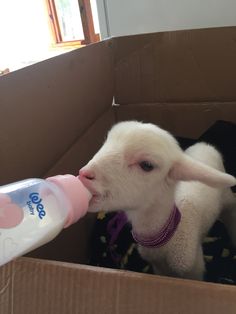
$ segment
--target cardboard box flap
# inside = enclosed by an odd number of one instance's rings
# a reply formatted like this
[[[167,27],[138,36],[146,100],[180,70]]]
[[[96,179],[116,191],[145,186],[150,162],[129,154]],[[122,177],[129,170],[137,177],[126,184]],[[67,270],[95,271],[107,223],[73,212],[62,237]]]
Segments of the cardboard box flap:
[[[81,137],[80,135],[77,139],[64,155],[63,153],[61,157],[44,176],[46,177],[58,174],[59,173],[73,173],[78,174],[80,168],[86,165],[86,164],[93,156],[97,152],[104,142],[108,131],[115,122],[115,115],[114,111],[111,106],[108,110],[99,117],[97,119]]]
[[[29,252],[26,256],[37,258],[76,263],[88,264],[91,254],[91,245],[90,247],[91,239],[91,235],[93,231],[93,228],[96,217],[94,214],[88,214],[81,219],[75,224],[65,229],[54,239],[48,243],[31,252]]]
[[[93,229],[93,224],[96,218],[95,214],[88,215],[88,214],[76,224],[66,229],[64,229],[56,239],[28,254],[28,256],[72,262],[83,263],[88,263],[91,252],[90,239]],[[110,106],[110,109],[100,117],[98,119],[76,142],[45,175],[46,176],[55,175],[59,173],[74,173],[78,174],[79,169],[92,157],[102,144],[106,136],[107,131],[114,122],[114,112]]]
[[[87,313],[106,314],[116,313],[135,314],[163,314],[171,314],[175,313],[188,314],[220,314],[224,313],[231,314],[235,313],[235,287],[183,280],[149,275],[84,266],[72,264],[21,258],[12,263],[7,265],[0,271],[1,277],[0,312],[15,314],[59,314],[78,313],[83,314]]]
[[[118,106],[114,107],[117,121],[128,120],[138,120],[140,121],[154,123],[167,130],[176,136],[180,136],[190,138],[197,138],[212,125],[219,120],[229,121],[236,123],[236,101],[234,102],[214,102],[192,103],[160,103],[128,104],[124,106]]]
[[[76,50],[39,63],[1,77],[0,82],[0,155],[1,172],[0,184],[24,178],[35,176],[42,176],[76,140],[80,135],[84,133],[97,118],[111,106],[114,90],[112,49],[108,40],[100,43]]]
[[[115,69],[115,100],[117,104],[161,102],[184,102],[207,101],[232,101],[236,100],[236,91],[235,87],[236,75],[236,27],[228,27],[224,28],[220,28],[166,32],[153,34],[121,37],[114,39]]]

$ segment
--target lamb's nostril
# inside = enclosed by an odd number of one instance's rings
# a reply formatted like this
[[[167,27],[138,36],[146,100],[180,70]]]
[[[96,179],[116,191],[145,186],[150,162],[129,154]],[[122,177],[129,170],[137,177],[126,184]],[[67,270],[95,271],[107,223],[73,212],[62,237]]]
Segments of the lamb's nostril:
[[[90,180],[92,180],[96,178],[90,174],[91,175],[86,175],[85,177]]]
[[[81,169],[79,172],[79,174],[80,176],[85,178],[89,180],[94,180],[95,178],[95,173],[93,171],[85,169]]]

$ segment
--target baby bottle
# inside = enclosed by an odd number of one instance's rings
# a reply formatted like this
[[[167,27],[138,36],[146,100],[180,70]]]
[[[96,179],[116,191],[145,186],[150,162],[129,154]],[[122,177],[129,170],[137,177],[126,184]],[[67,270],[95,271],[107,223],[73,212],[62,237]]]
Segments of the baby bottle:
[[[78,178],[72,175],[60,175],[44,179],[28,179],[3,186],[0,187],[0,266],[15,258],[24,254],[50,241],[58,235],[62,229],[67,227],[76,222],[86,214],[91,196],[89,192],[83,185]]]

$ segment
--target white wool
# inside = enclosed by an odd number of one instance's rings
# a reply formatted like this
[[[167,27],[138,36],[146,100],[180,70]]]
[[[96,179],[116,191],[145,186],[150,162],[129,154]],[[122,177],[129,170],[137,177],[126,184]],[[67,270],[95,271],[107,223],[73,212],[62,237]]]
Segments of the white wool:
[[[236,243],[236,234],[234,230],[232,217],[236,217],[236,201],[229,187],[236,184],[236,178],[225,173],[221,155],[214,147],[204,143],[195,144],[183,152],[175,139],[171,134],[152,124],[146,124],[134,121],[120,122],[112,128],[103,146],[88,164],[81,170],[80,175],[81,180],[91,191],[94,195],[89,210],[94,213],[99,210],[112,211],[121,210],[125,211],[136,233],[147,236],[158,232],[166,222],[175,203],[181,212],[182,218],[174,235],[167,244],[160,248],[151,248],[139,247],[139,251],[142,257],[151,263],[156,273],[195,279],[203,279],[204,265],[202,249],[202,240],[225,207],[224,220],[228,225],[234,242]],[[141,161],[149,161],[155,168],[149,172],[145,172],[140,165]]]

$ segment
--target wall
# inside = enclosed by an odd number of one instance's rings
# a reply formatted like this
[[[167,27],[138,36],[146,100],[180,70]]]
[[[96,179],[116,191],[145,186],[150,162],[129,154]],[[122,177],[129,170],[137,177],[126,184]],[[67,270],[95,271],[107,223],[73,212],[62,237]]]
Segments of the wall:
[[[0,26],[1,31],[0,36],[1,47],[0,54],[0,67],[8,67],[11,71],[31,63],[34,60],[40,58],[48,48],[51,41],[45,5],[43,1],[21,0],[22,1],[14,0],[8,0],[6,1],[0,1],[0,13],[1,11]]]
[[[97,0],[99,19],[102,38],[110,36],[118,36],[132,34],[171,30],[198,28],[224,26],[236,26],[236,0],[118,0]]]

